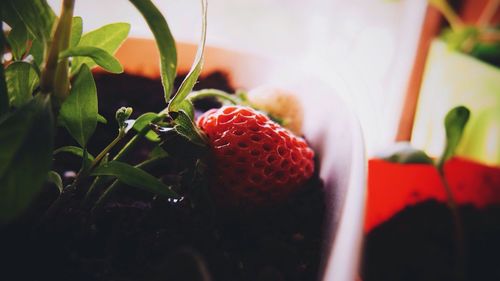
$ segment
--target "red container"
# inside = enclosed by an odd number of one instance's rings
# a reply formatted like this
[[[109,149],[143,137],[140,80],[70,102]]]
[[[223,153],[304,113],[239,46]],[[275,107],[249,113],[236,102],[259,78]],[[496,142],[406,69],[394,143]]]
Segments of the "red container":
[[[404,164],[394,163],[378,159],[369,160],[368,178],[368,193],[365,226],[365,234],[373,228],[382,223],[407,206],[416,204],[426,200],[433,199],[444,202],[446,201],[446,194],[436,168],[430,165],[420,164]],[[471,204],[479,208],[494,204],[500,204],[500,167],[492,167],[461,158],[453,158],[445,164],[445,174],[456,201],[460,205]]]

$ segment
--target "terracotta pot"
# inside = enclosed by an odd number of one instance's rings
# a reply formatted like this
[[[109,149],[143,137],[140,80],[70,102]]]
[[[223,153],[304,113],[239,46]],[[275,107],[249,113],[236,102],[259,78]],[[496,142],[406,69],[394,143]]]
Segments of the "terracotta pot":
[[[231,84],[237,88],[249,89],[267,84],[271,84],[297,93],[302,101],[305,108],[304,134],[320,157],[320,176],[325,181],[327,208],[324,247],[322,262],[322,280],[351,281],[357,277],[362,240],[365,205],[365,191],[366,165],[363,140],[358,121],[344,103],[333,90],[305,72],[290,65],[279,64],[273,60],[245,53],[225,49],[208,47],[206,51],[206,58],[203,72],[208,73],[215,70],[222,70],[229,74]],[[128,39],[118,52],[117,56],[124,66],[126,72],[153,77],[159,77],[159,65],[158,52],[153,41],[148,39]],[[179,72],[188,72],[196,51],[195,44],[177,44]]]

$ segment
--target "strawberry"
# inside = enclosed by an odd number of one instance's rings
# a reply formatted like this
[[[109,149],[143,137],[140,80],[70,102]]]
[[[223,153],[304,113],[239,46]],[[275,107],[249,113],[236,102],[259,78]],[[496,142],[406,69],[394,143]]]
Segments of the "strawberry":
[[[265,115],[249,107],[237,106],[226,106],[221,108],[207,111],[197,121],[197,125],[207,134],[213,158],[212,184],[211,191],[216,201],[222,205],[228,206],[253,207],[261,205],[270,205],[284,201],[302,186],[306,180],[312,176],[314,170],[313,151],[302,138],[295,136],[291,132],[272,121]]]

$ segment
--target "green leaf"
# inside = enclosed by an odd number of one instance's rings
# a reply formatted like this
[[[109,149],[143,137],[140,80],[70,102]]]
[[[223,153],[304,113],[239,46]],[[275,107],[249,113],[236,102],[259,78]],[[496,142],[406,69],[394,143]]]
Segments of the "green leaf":
[[[54,184],[58,189],[61,194],[63,190],[63,185],[62,180],[60,176],[57,172],[53,171],[49,171],[47,175],[47,181]]]
[[[85,150],[82,148],[74,146],[65,146],[57,149],[53,152],[53,156],[54,155],[61,153],[69,153],[85,159],[85,160],[88,164],[94,161],[94,156],[92,156],[89,152],[85,153]]]
[[[34,99],[16,111],[7,115],[0,122],[0,225],[7,223],[22,213],[38,193],[46,179],[51,166],[54,131],[54,123],[49,95],[37,95]]]
[[[11,51],[15,60],[21,60],[23,56],[23,55],[26,51],[27,47],[28,36],[28,32],[26,28],[23,24],[19,24],[12,28],[12,29],[9,33],[7,39],[11,48]]]
[[[97,118],[97,122],[104,124],[107,124],[107,121],[105,117],[99,114],[98,114]]]
[[[446,139],[445,148],[441,157],[440,158],[437,166],[440,171],[442,171],[444,163],[451,158],[454,154],[457,147],[458,146],[463,135],[464,130],[470,116],[470,112],[469,109],[463,106],[459,106],[450,110],[447,114],[444,122],[446,134]]]
[[[168,157],[168,153],[161,147],[162,146],[156,145],[151,151],[149,155],[149,158],[153,159],[154,158],[163,158]]]
[[[149,112],[143,114],[136,119],[134,124],[132,128],[138,132],[139,132],[147,126],[156,119],[160,116],[156,113]],[[151,141],[156,142],[160,141],[160,140],[157,134],[150,130],[150,131],[146,133],[145,137]]]
[[[145,19],[154,36],[160,55],[161,80],[164,90],[165,99],[168,103],[172,91],[177,67],[177,53],[174,39],[172,35],[165,19],[161,13],[150,0],[129,0],[138,9]]]
[[[1,117],[8,112],[9,108],[9,99],[5,77],[3,61],[1,59],[0,62],[0,117]],[[0,32],[0,46],[1,50],[5,50],[5,42],[6,44],[4,37],[3,32]],[[3,25],[0,21],[0,27],[4,26]]]
[[[77,74],[71,89],[70,95],[62,105],[59,116],[61,124],[65,126],[74,139],[84,148],[88,140],[94,132],[97,125],[98,113],[98,104],[96,88],[94,80],[89,68],[85,64]]]
[[[77,16],[78,17],[73,17],[72,22],[70,39],[70,43],[69,46],[72,47],[76,47],[79,42],[81,38],[83,29],[83,23],[82,18]]]
[[[112,23],[114,24],[109,24],[87,33],[82,36],[77,46],[87,46],[99,48],[104,50],[109,54],[114,54],[124,41],[127,37],[130,30],[130,24],[126,23]],[[91,58],[83,57],[75,57],[72,63],[71,72],[73,76],[83,64],[87,64],[90,69],[96,66],[96,64]]]
[[[128,185],[146,190],[155,194],[169,198],[178,198],[179,196],[166,185],[161,182],[153,176],[146,172],[138,168],[122,162],[116,161],[111,161],[97,167],[92,173],[93,176],[112,176],[117,177],[118,180]]]
[[[51,8],[45,0],[6,0],[10,2],[27,28],[34,37],[45,43],[50,39],[51,34],[53,25],[56,18],[55,14]]]
[[[0,19],[1,21],[7,23],[12,29],[13,27],[20,23],[24,25],[21,20],[18,13],[17,12],[12,4],[13,1],[9,0],[5,1],[0,1]]]
[[[94,157],[88,152],[89,151],[85,148],[82,153],[82,166],[80,171],[87,171],[92,164],[92,162],[87,159],[90,157]],[[106,159],[107,162],[107,156],[106,154],[104,158]]]
[[[31,47],[29,52],[33,57],[34,62],[36,66],[40,69],[44,59],[44,46],[42,42],[40,40],[34,39],[32,42]]]
[[[31,100],[35,89],[39,84],[39,78],[37,73],[33,66],[29,63],[20,61],[18,61],[9,65],[5,71],[5,74],[8,92],[10,104],[15,107],[19,107],[25,104]]]
[[[496,66],[497,68],[500,67],[500,40],[497,42],[488,44],[486,43],[478,43],[473,49],[470,54],[471,55],[479,59],[488,63]],[[496,31],[499,33],[500,35],[500,31]]]
[[[193,103],[190,99],[185,99],[180,103],[178,108],[180,112],[181,111],[184,111],[191,120],[194,120],[194,111],[195,111]]]
[[[432,165],[433,164],[433,160],[423,151],[411,148],[410,148],[398,152],[384,159],[390,162],[396,163],[407,164],[428,164]]]
[[[21,60],[22,56],[25,52],[27,47],[27,43],[28,39],[32,39],[26,27],[13,5],[12,1],[0,1],[0,14],[1,20],[9,25],[11,29],[6,39],[10,46],[10,49],[13,55],[14,60]]]
[[[207,4],[206,0],[202,0],[202,30],[201,37],[196,56],[193,64],[189,72],[182,83],[177,92],[174,96],[169,104],[168,108],[168,112],[176,112],[180,110],[182,102],[183,102],[192,90],[201,72],[203,65],[205,44],[206,40],[207,10]]]
[[[101,48],[88,46],[78,46],[62,51],[59,55],[59,59],[70,57],[85,57],[90,58],[98,65],[109,72],[114,73],[123,73],[123,68],[118,60]]]
[[[206,142],[202,134],[194,123],[192,119],[188,116],[189,115],[182,110],[178,112],[178,115],[175,120],[176,126],[175,124],[174,128],[177,132],[182,135],[195,144],[201,146],[206,146]]]

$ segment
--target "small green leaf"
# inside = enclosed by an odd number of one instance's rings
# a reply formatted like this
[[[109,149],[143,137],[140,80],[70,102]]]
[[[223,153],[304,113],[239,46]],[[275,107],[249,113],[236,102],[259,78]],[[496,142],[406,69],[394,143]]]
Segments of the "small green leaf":
[[[62,105],[59,116],[61,124],[66,127],[68,131],[77,142],[84,148],[88,140],[94,132],[97,125],[98,111],[98,104],[96,88],[94,80],[89,68],[85,64],[77,74],[71,89],[70,95]]]
[[[88,161],[89,157],[92,157],[86,148],[82,150],[82,166],[80,171],[87,171],[92,164],[92,161]],[[106,158],[107,160],[107,155],[103,158]]]
[[[190,162],[203,156],[207,151],[207,146],[198,144],[193,142],[187,137],[185,132],[181,133],[183,129],[179,126],[180,127],[175,128],[167,127],[161,127],[156,125],[152,128],[159,136],[162,141],[160,144],[161,148],[170,156],[174,157],[184,162]]]
[[[20,16],[14,7],[12,1],[8,0],[9,1],[0,1],[0,20],[6,23],[12,28],[5,39],[9,44],[14,60],[21,60],[22,56],[25,52],[27,47],[28,40],[32,38],[31,33],[27,30],[26,26],[20,17]],[[3,48],[2,51],[6,49]]]
[[[31,47],[29,52],[33,57],[34,62],[36,66],[40,69],[44,59],[44,46],[42,42],[40,40],[34,39],[32,42]]]
[[[191,120],[194,120],[194,111],[195,111],[193,103],[190,99],[185,99],[179,104],[178,109],[180,111],[184,111]]]
[[[87,46],[99,48],[105,51],[109,54],[113,55],[116,51],[121,45],[127,37],[130,30],[130,24],[126,23],[112,23],[114,24],[109,24],[87,33],[82,36],[77,46]],[[96,66],[96,64],[91,58],[83,57],[75,57],[72,63],[71,72],[73,76],[83,64],[87,64],[90,69]]]
[[[122,162],[116,161],[111,161],[97,167],[92,173],[93,176],[112,176],[117,177],[118,180],[128,185],[146,190],[155,194],[169,198],[179,198],[179,196],[166,185],[161,182],[153,176],[146,172],[138,168]]]
[[[23,24],[19,24],[12,28],[12,29],[9,33],[7,39],[11,48],[11,51],[15,60],[22,60],[23,55],[26,51],[27,47],[28,36],[28,32],[26,28]]]
[[[73,17],[72,22],[70,39],[70,43],[69,46],[72,47],[76,47],[79,42],[81,38],[83,29],[83,23],[82,18],[77,16],[78,17]]]
[[[177,63],[177,53],[174,39],[172,35],[165,19],[161,13],[150,0],[129,0],[138,9],[145,19],[154,36],[160,55],[161,80],[164,90],[165,100],[169,101],[171,93],[173,89],[174,80],[176,75]]]
[[[156,113],[148,112],[149,113],[145,113],[135,120],[135,122],[132,128],[138,132],[139,132],[147,126],[156,119],[160,116]],[[160,141],[160,140],[157,134],[150,130],[150,131],[146,133],[145,137],[151,141],[156,142]]]
[[[126,128],[127,127],[129,122],[127,122],[133,111],[133,108],[129,107],[122,107],[118,109],[115,114],[115,120],[117,121],[119,129],[121,130]]]
[[[58,189],[61,194],[63,190],[63,185],[62,180],[60,176],[57,172],[53,171],[49,171],[47,175],[47,181],[54,184]]]
[[[52,163],[52,155],[54,131],[54,123],[52,113],[50,97],[46,95],[37,95],[34,99],[14,112],[7,114],[0,122],[0,225],[7,223],[22,213],[38,193],[46,179]]]
[[[439,170],[443,171],[442,170],[444,163],[451,158],[454,154],[457,147],[458,146],[463,135],[464,130],[470,116],[470,112],[469,109],[463,106],[459,106],[450,110],[447,114],[444,122],[446,134],[446,141],[445,148],[441,157],[440,158],[437,166]]]
[[[3,61],[1,59],[0,62],[0,117],[1,117],[8,112],[9,108],[9,99],[5,77]],[[5,41],[3,33],[4,32],[0,32],[0,46],[1,50],[4,50],[5,46]],[[0,26],[1,28],[4,24],[0,22]]]
[[[490,43],[477,43],[476,45],[473,49],[470,54],[471,55],[479,59],[495,66],[500,67],[500,39],[498,42]],[[500,29],[498,32],[500,35]]]
[[[118,60],[104,50],[96,47],[86,46],[78,46],[76,47],[70,48],[61,52],[59,56],[60,59],[71,57],[86,57],[90,58],[98,65],[109,72],[114,73],[123,73],[123,68]]]
[[[55,155],[61,153],[69,153],[77,156],[83,158],[84,158],[85,155],[85,158],[89,165],[93,160],[94,162],[94,156],[92,156],[89,152],[85,153],[84,149],[79,147],[73,146],[64,146],[54,150],[53,155]]]
[[[97,118],[97,122],[104,124],[107,124],[107,121],[105,117],[99,114],[98,114]]]
[[[161,147],[162,146],[156,145],[151,151],[149,155],[149,158],[153,159],[154,158],[163,158],[168,157],[168,153]]]
[[[9,65],[5,71],[5,74],[8,92],[10,104],[15,107],[19,107],[25,104],[31,100],[35,89],[39,84],[39,78],[37,73],[33,66],[29,63],[20,61],[18,61]]]
[[[51,35],[53,25],[56,18],[55,14],[45,0],[8,0],[14,8],[25,25],[34,37],[43,42],[48,42]]]
[[[193,64],[189,72],[182,83],[177,92],[174,96],[169,104],[168,108],[168,112],[176,112],[180,110],[182,102],[183,102],[192,90],[201,72],[203,65],[205,44],[206,40],[207,10],[207,4],[206,0],[202,0],[202,28],[201,37],[196,56]]]
[[[202,134],[194,123],[192,119],[188,116],[189,115],[182,110],[178,112],[178,115],[175,120],[176,126],[175,124],[174,128],[177,132],[182,135],[195,144],[203,147],[207,145]]]
[[[433,164],[433,160],[423,151],[415,149],[406,149],[398,152],[384,159],[390,162],[396,163],[407,164],[428,164],[432,165]]]

